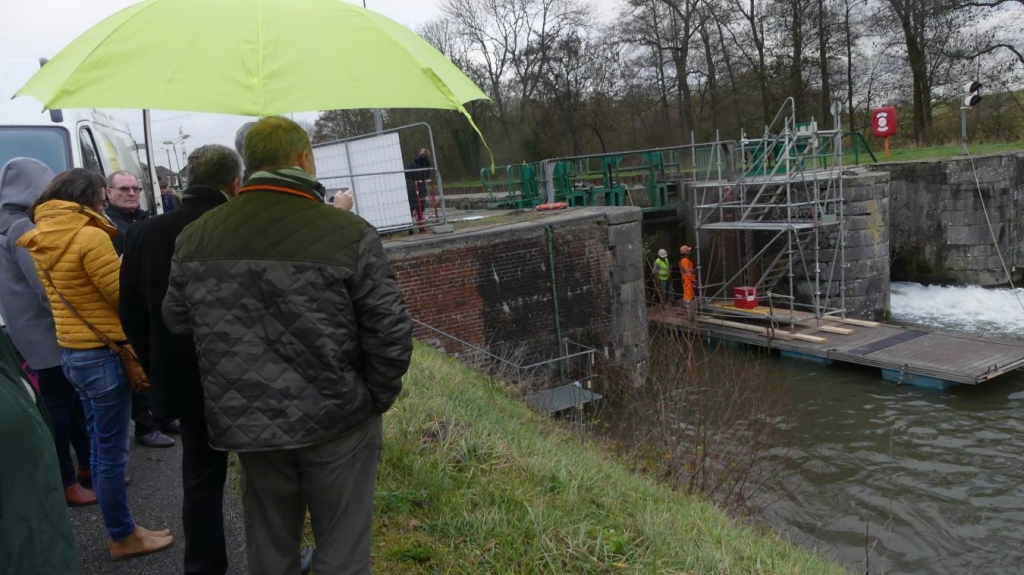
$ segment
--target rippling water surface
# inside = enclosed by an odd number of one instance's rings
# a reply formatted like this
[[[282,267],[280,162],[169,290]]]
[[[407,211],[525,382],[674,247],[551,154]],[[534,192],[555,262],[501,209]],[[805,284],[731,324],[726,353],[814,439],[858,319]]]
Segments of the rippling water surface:
[[[942,392],[895,386],[882,381],[876,369],[826,367],[776,360],[770,376],[788,379],[791,410],[788,423],[789,441],[774,453],[791,472],[775,492],[783,497],[764,511],[768,522],[795,543],[827,553],[859,572],[919,574],[1024,573],[1024,375],[1019,372],[982,386],[956,388]],[[894,320],[1008,337],[1024,336],[1024,312],[1012,291],[975,288],[935,288],[896,283],[892,299]]]

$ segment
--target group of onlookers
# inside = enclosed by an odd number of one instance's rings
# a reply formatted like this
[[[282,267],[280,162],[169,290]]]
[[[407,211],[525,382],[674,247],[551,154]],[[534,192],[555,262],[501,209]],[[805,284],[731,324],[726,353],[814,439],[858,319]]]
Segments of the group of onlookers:
[[[306,131],[290,120],[273,116],[242,128],[234,150],[220,145],[203,146],[189,155],[189,183],[178,204],[155,218],[140,208],[138,179],[125,171],[104,177],[78,168],[54,176],[42,163],[23,158],[12,160],[0,173],[0,301],[12,340],[38,378],[66,488],[90,480],[110,538],[110,554],[116,560],[166,549],[175,540],[168,530],[151,531],[133,523],[125,487],[130,421],[135,414],[136,440],[145,444],[164,443],[165,432],[181,433],[184,498],[185,573],[225,573],[227,569],[222,507],[229,451],[239,453],[249,574],[299,573],[299,539],[308,509],[318,550],[312,563],[316,573],[369,573],[372,498],[383,433],[381,416],[396,399],[411,356],[411,322],[375,229],[356,215],[325,204]],[[119,349],[133,349],[151,384],[150,397],[134,398]],[[28,569],[32,558],[12,551]],[[5,483],[11,471],[0,468],[0,487]],[[80,469],[72,463],[69,444],[74,446]],[[72,567],[50,573],[78,572]]]

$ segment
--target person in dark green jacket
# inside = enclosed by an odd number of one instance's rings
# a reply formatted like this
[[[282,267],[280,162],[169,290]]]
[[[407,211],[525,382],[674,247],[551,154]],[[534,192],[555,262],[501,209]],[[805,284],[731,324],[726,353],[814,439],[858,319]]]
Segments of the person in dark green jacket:
[[[244,138],[244,159],[249,177],[235,199],[207,212],[181,232],[176,243],[161,314],[170,333],[192,335],[200,372],[209,442],[212,449],[239,452],[249,575],[299,573],[302,523],[308,506],[317,550],[313,560],[313,573],[336,575],[370,574],[372,516],[377,464],[382,447],[383,415],[398,397],[412,354],[412,321],[376,230],[359,215],[324,204],[324,187],[317,181],[313,151],[306,131],[286,118],[270,117],[259,120]]]
[[[0,574],[19,574],[76,575],[80,572],[74,536],[64,496],[64,489],[44,410],[20,368],[20,364],[5,333],[0,330],[0,439],[0,512]]]

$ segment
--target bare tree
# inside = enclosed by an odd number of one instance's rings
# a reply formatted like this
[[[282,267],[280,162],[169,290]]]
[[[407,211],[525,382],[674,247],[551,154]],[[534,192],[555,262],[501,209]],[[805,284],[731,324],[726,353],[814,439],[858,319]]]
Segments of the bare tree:
[[[747,30],[748,38],[755,52],[754,57],[744,51],[745,56],[755,71],[761,96],[762,115],[765,125],[769,122],[773,116],[772,103],[769,90],[765,32],[764,25],[767,19],[764,0],[732,0],[735,7],[747,24]]]
[[[892,16],[897,22],[905,43],[907,61],[912,77],[912,119],[915,138],[919,145],[932,141],[933,109],[933,87],[935,80],[934,59],[943,53],[935,45],[949,42],[959,31],[951,24],[958,8],[947,0],[885,0],[884,8],[888,8],[888,13],[882,13],[876,21],[883,22]]]
[[[314,143],[320,143],[369,133],[374,130],[374,122],[371,110],[334,110],[322,112],[312,126],[311,136]]]
[[[854,99],[856,84],[854,76],[854,55],[857,50],[857,45],[860,35],[861,20],[863,16],[863,9],[868,0],[842,0],[840,8],[842,16],[841,24],[845,60],[847,113],[849,117],[849,127],[851,131],[856,131],[856,109]]]
[[[820,87],[821,91],[820,104],[821,122],[825,122],[830,116],[830,111],[832,100],[831,75],[830,64],[831,47],[834,24],[831,4],[830,0],[815,0],[816,8],[816,29],[818,40]]]

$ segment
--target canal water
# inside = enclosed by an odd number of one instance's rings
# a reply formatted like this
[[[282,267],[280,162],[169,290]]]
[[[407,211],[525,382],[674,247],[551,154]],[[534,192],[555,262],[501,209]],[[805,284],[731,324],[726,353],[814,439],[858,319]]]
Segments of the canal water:
[[[763,509],[764,519],[785,537],[802,546],[832,556],[857,572],[942,575],[1024,573],[1024,374],[1019,372],[982,386],[953,388],[944,392],[896,386],[882,381],[876,369],[827,367],[775,358],[771,376],[787,379],[791,410],[785,423],[788,444],[775,452],[789,472],[772,489],[779,500]],[[1024,338],[1024,311],[1014,291],[893,284],[892,305],[893,321],[1003,337]]]

